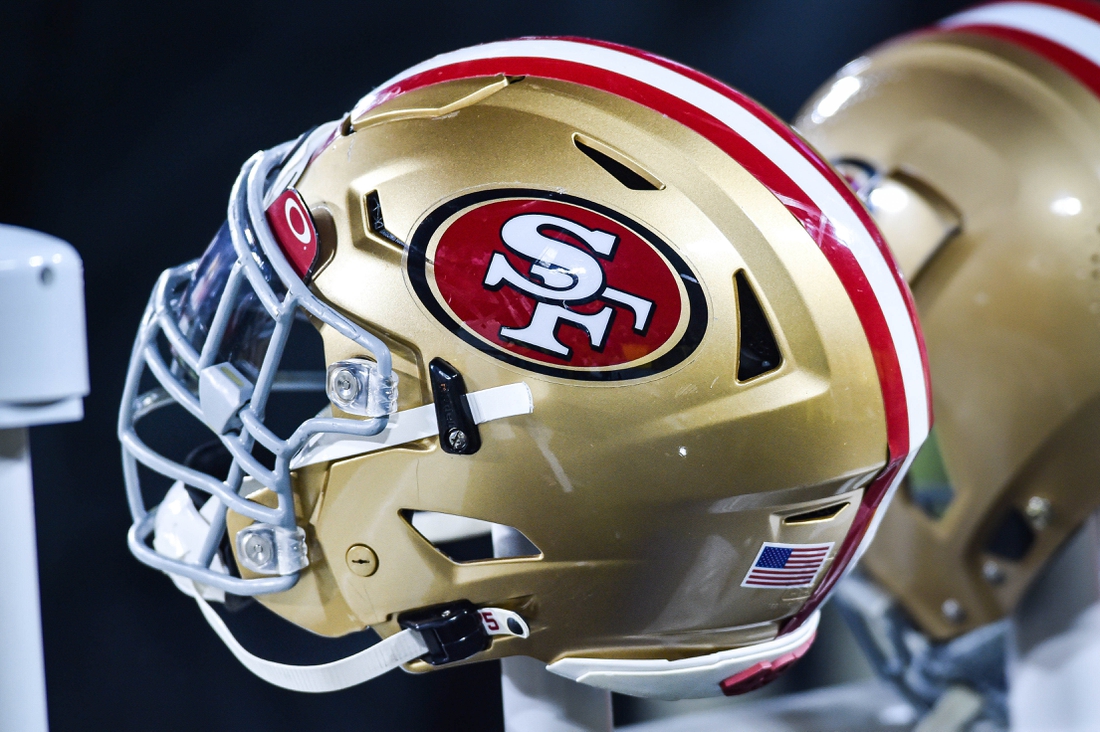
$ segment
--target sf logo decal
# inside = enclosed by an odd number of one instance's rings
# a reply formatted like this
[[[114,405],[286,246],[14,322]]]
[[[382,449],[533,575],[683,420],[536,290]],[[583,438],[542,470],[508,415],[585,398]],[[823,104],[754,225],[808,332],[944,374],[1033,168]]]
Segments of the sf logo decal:
[[[596,203],[558,193],[524,189],[478,191],[448,201],[429,213],[413,232],[406,259],[410,283],[419,300],[442,325],[471,346],[498,359],[533,372],[586,381],[609,381],[651,376],[682,362],[701,342],[707,319],[706,299],[693,271],[671,246],[635,220]]]
[[[574,221],[558,216],[542,214],[520,214],[508,220],[501,229],[501,238],[508,249],[532,262],[528,275],[520,274],[503,253],[493,253],[482,284],[494,291],[507,284],[537,301],[530,322],[523,328],[501,327],[499,335],[503,339],[566,358],[571,357],[571,350],[558,339],[556,334],[560,325],[568,324],[586,331],[592,350],[604,351],[615,311],[611,304],[623,306],[632,312],[634,332],[644,335],[650,322],[655,302],[608,286],[603,268],[596,257],[558,237],[553,236],[553,232],[570,234],[588,245],[600,257],[612,261],[619,237],[608,232],[589,229]],[[594,313],[586,314],[568,308],[595,301],[610,303]]]

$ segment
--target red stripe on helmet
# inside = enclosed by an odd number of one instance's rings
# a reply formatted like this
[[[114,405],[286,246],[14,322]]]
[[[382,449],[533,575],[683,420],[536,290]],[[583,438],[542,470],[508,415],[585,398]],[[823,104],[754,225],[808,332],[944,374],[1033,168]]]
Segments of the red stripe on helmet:
[[[948,33],[968,33],[982,35],[1008,41],[1039,55],[1058,66],[1075,78],[1100,98],[1100,68],[1090,60],[1070,49],[1044,36],[998,25],[974,24],[957,26],[944,30]]]
[[[1067,10],[1094,20],[1100,23],[1100,4],[1089,0],[1019,0],[1036,5],[1043,5]],[[972,10],[992,6],[1005,4],[1003,0],[990,0],[992,1],[978,3],[967,9]]]

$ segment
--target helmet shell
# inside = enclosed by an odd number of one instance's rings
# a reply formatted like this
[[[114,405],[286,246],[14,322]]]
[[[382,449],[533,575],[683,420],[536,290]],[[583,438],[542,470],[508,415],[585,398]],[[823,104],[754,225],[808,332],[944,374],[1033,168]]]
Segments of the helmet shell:
[[[912,443],[919,444],[928,422],[919,341],[894,264],[867,232],[866,214],[836,176],[787,130],[781,138],[806,172],[791,174],[743,140],[712,134],[698,110],[676,98],[658,98],[637,79],[605,76],[550,57],[562,48],[610,54],[719,88],[770,130],[786,130],[769,114],[713,80],[638,52],[573,40],[514,41],[528,52],[468,49],[411,71],[364,100],[303,174],[297,188],[312,210],[332,218],[334,245],[313,278],[315,291],[334,308],[385,339],[399,375],[402,410],[431,402],[428,363],[439,357],[459,370],[471,392],[524,381],[533,392],[533,413],[481,425],[482,448],[474,455],[449,455],[435,438],[333,463],[298,475],[301,510],[324,561],[313,561],[294,590],[259,598],[278,613],[321,634],[338,634],[369,625],[388,636],[401,612],[463,599],[517,610],[531,623],[531,638],[498,638],[479,659],[521,653],[549,662],[566,657],[678,658],[769,640],[808,616],[857,550]],[[650,257],[643,277],[619,279],[606,263],[608,283],[679,313],[669,338],[633,360],[573,362],[505,344],[485,335],[484,321],[508,327],[488,286],[462,300],[446,291],[463,272],[453,264],[457,246],[480,283],[492,252],[501,252],[500,218],[519,214],[567,217],[591,229],[639,233],[638,256]],[[453,515],[515,528],[538,548],[533,556],[454,562],[412,527],[409,517],[414,510]],[[833,545],[825,564],[807,585],[780,589],[742,586],[764,542]],[[793,176],[820,178],[859,226],[876,270],[863,276],[865,303],[841,263],[857,243],[813,204],[777,193]],[[737,287],[751,287],[782,355],[779,364],[752,378],[738,378],[743,329]],[[876,327],[891,333],[869,279],[873,278],[908,331],[884,342],[867,334]],[[344,560],[348,548],[362,543],[377,552],[377,572],[359,577]],[[323,327],[327,363],[359,356],[354,343]],[[583,356],[586,335],[567,323],[575,356]],[[633,187],[592,149],[634,172]],[[686,333],[691,347],[654,366]],[[611,339],[628,336],[629,314],[622,315]],[[636,255],[623,246],[613,264]]]

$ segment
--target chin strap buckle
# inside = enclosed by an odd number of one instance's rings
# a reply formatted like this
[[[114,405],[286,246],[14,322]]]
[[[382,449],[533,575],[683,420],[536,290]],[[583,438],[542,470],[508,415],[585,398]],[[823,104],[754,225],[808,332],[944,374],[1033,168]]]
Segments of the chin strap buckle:
[[[196,589],[193,595],[207,621],[237,659],[254,674],[274,685],[290,690],[308,692],[327,692],[345,689],[381,675],[406,663],[421,659],[436,665],[463,660],[489,647],[491,635],[509,635],[525,638],[531,633],[527,622],[514,611],[494,607],[478,608],[464,600],[452,604],[410,612],[397,618],[403,630],[359,652],[332,662],[315,665],[284,664],[257,657],[238,642],[221,617]]]
[[[429,651],[422,659],[432,665],[441,665],[466,659],[488,648],[490,644],[490,637],[475,606],[468,601],[463,600],[452,604],[411,612],[399,616],[398,621],[401,628],[414,630],[421,635]]]
[[[466,659],[488,648],[490,644],[490,635],[508,635],[523,638],[529,637],[530,631],[528,624],[518,613],[500,608],[478,608],[468,601],[464,600],[458,602],[403,614],[397,620],[403,629],[413,630],[419,633],[430,651],[421,658],[431,665],[440,665]]]

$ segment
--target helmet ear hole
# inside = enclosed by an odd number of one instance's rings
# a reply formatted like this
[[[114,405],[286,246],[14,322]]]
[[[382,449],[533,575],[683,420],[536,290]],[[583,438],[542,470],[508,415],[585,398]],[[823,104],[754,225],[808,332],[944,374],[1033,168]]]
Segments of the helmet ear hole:
[[[779,368],[782,362],[781,354],[773,331],[758,299],[743,270],[735,273],[735,283],[738,305],[739,351],[737,374],[738,381],[746,381]]]

